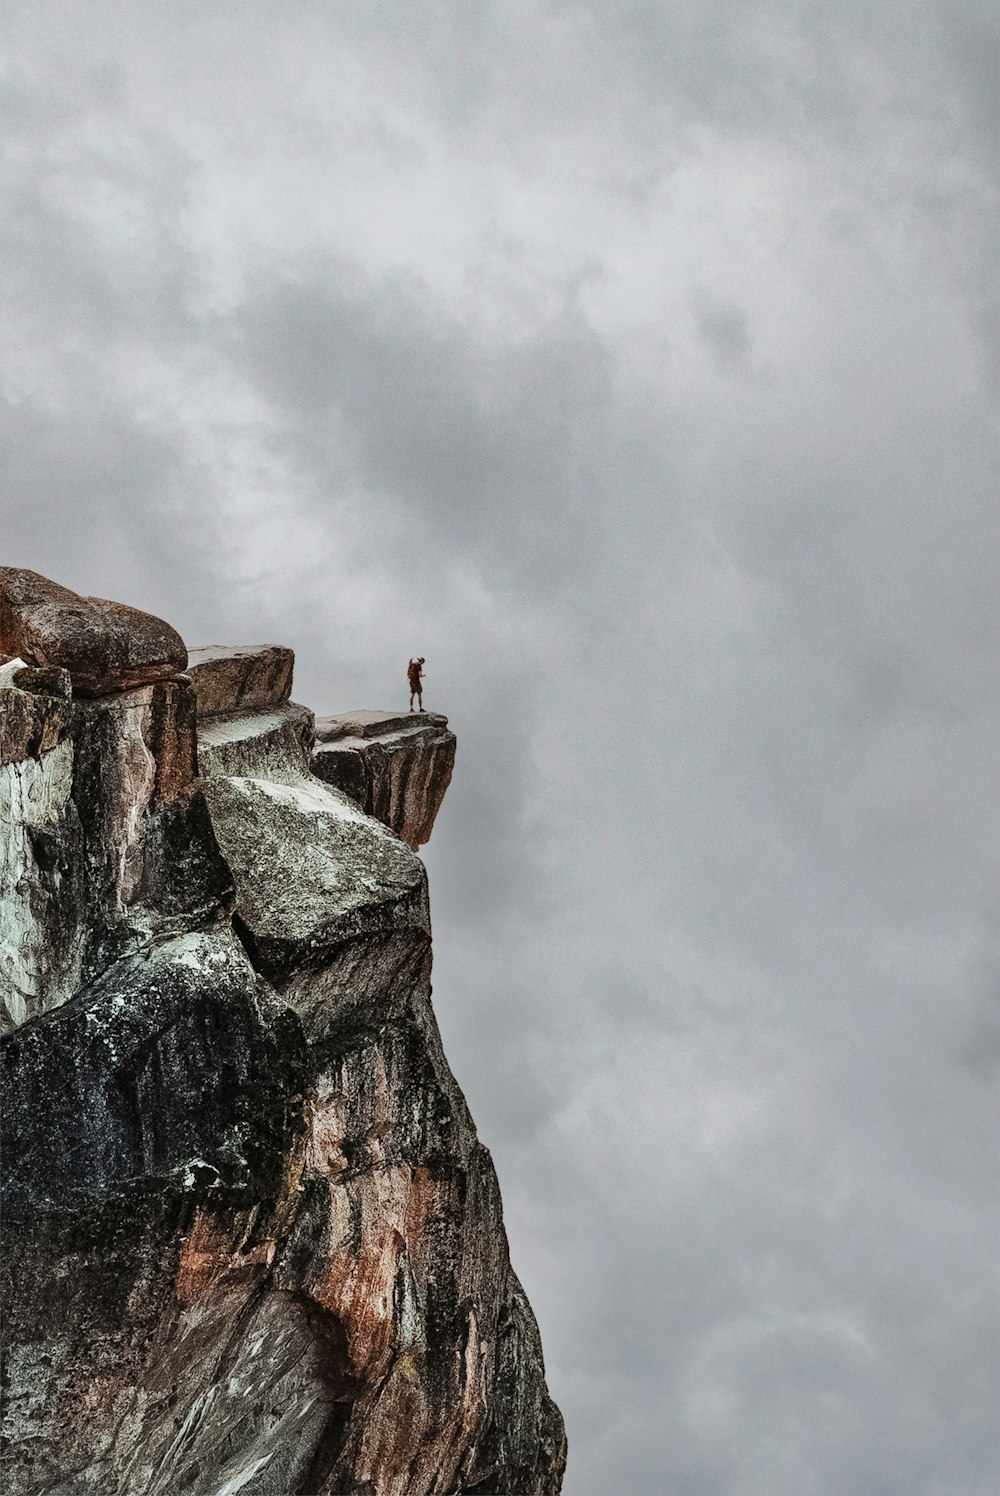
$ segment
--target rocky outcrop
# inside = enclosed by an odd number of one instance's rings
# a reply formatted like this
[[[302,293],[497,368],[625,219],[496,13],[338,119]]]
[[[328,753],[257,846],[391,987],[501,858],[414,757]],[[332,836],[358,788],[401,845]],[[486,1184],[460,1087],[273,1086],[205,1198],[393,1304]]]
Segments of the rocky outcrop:
[[[218,715],[198,723],[198,756],[202,775],[249,775],[266,778],[307,774],[314,737],[314,720],[312,712],[294,703],[287,703],[252,712]]]
[[[82,597],[28,570],[0,567],[0,651],[35,666],[57,666],[69,671],[75,694],[97,696],[173,677],[186,665],[187,653],[180,635],[162,620],[132,607],[102,599]]]
[[[196,672],[93,698],[80,693],[52,632],[45,664],[0,665],[0,972],[9,1032],[2,1042],[5,1344],[4,1487],[16,1496],[236,1496],[485,1496],[548,1496],[559,1491],[565,1452],[561,1420],[546,1391],[537,1325],[508,1260],[496,1175],[443,1053],[430,1001],[431,942],[426,872],[398,832],[430,825],[444,788],[431,776],[424,806],[414,776],[384,824],[312,772],[313,715],[287,700],[291,672],[266,651],[192,652]],[[404,722],[361,741],[414,732],[455,741],[438,718],[412,729]]]
[[[193,684],[199,718],[224,713],[244,712],[263,707],[280,705],[288,701],[291,691],[294,657],[291,650],[280,645],[230,647],[216,646],[199,647],[189,651],[187,672]]]
[[[447,717],[431,713],[394,714],[374,711],[357,711],[343,715],[318,718],[316,725],[317,744],[312,760],[312,773],[353,799],[367,814],[381,821],[414,850],[428,841],[454,769],[456,738],[447,728]]]

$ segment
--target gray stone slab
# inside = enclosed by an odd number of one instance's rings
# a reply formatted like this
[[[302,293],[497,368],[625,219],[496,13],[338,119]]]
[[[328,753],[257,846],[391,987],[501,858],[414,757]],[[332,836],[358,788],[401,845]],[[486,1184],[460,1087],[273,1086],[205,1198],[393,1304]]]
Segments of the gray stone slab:
[[[249,710],[253,708],[281,705],[290,698],[295,653],[289,648],[277,644],[231,646],[210,645],[192,648],[188,651],[188,674],[194,687],[199,717]]]
[[[336,718],[327,718],[317,725],[317,746],[312,756],[312,773],[354,800],[365,812],[379,820],[415,850],[428,841],[453,770],[456,742],[443,715],[426,713],[417,718],[358,712]],[[343,725],[345,733],[321,740],[321,732],[336,732]]]
[[[240,776],[281,780],[306,774],[309,769],[309,759],[314,740],[312,711],[299,704],[288,702],[281,705],[235,714],[219,714],[198,720],[198,762],[200,776]]]
[[[376,710],[354,710],[316,718],[317,742],[330,742],[347,736],[368,739],[406,732],[416,732],[431,729],[439,731],[447,727],[448,718],[441,714],[429,712],[396,713]]]

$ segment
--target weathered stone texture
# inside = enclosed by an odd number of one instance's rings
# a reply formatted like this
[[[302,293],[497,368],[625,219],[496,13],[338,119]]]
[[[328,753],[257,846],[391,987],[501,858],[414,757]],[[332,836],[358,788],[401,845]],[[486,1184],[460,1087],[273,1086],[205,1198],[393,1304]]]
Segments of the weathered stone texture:
[[[122,954],[158,936],[190,928],[207,918],[231,890],[231,879],[215,845],[202,792],[196,778],[194,705],[190,685],[179,679],[95,699],[72,701],[0,684],[0,1030],[7,1030],[68,1000],[80,984]]]
[[[58,679],[14,684],[22,660],[0,667],[1,931],[18,956],[0,971],[12,1031],[2,1042],[5,1346],[5,1490],[21,1496],[485,1496],[556,1496],[566,1455],[561,1420],[546,1391],[538,1328],[508,1259],[497,1179],[442,1050],[430,1000],[430,929],[425,868],[399,836],[308,771],[313,716],[282,699],[239,711],[209,714],[195,727],[195,687],[184,678],[89,701],[58,694]],[[370,733],[354,713],[349,738],[375,745],[410,726]],[[444,718],[412,731],[444,738]]]
[[[291,688],[294,660],[293,651],[282,646],[262,645],[258,646],[207,646],[190,649],[188,656],[188,673],[194,686],[199,717],[223,713],[243,712],[258,708],[279,706],[288,700]]]
[[[452,774],[455,760],[456,738],[447,728],[447,717],[432,713],[392,714],[366,711],[316,719],[317,744],[312,761],[313,773],[354,800],[366,813],[381,821],[415,850],[428,841]]]
[[[5,693],[3,697],[4,710],[0,716],[0,764],[19,763],[29,759],[38,759],[62,741],[77,714],[66,699],[68,695],[64,685],[68,678],[68,673],[59,672],[61,689],[51,692],[38,690],[34,681],[25,685],[24,676],[43,673],[30,671],[18,660],[0,669],[0,690]]]
[[[315,735],[313,713],[306,708],[293,703],[285,703],[243,713],[221,714],[198,720],[198,762],[202,776],[236,775],[259,778],[285,778],[306,776]]]
[[[36,667],[64,667],[71,676],[74,689],[79,695],[96,696],[176,676],[187,664],[187,651],[178,633],[162,620],[132,607],[102,599],[82,597],[31,571],[7,566],[0,569],[0,650]]]
[[[68,1204],[83,1205],[120,1185],[196,1170],[206,1183],[261,1188],[266,1179],[274,1189],[283,1170],[290,1093],[302,1093],[304,1050],[296,1023],[253,969],[227,923],[165,940],[119,960],[59,1010],[21,1028],[3,1048],[4,1146],[0,1169],[7,1210],[15,1217]]]

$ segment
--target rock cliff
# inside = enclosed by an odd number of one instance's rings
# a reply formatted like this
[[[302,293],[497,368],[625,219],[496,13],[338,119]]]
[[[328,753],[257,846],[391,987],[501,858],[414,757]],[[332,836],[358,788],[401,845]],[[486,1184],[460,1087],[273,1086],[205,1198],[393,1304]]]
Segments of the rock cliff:
[[[5,1489],[15,1496],[432,1496],[555,1496],[566,1457],[561,1418],[547,1394],[536,1322],[509,1262],[496,1175],[443,1053],[430,1001],[431,936],[425,868],[411,849],[427,840],[453,768],[455,741],[443,717],[354,713],[321,721],[290,701],[292,653],[277,647],[187,650],[167,624],[116,604],[79,598],[31,572],[0,570],[0,887]]]

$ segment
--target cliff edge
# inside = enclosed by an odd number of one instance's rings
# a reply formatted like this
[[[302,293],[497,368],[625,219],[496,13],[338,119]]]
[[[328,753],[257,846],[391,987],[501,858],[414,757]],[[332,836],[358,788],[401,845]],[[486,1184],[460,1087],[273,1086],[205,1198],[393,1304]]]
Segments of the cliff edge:
[[[562,1418],[547,1394],[538,1327],[509,1261],[496,1175],[443,1053],[430,1001],[431,939],[426,872],[414,849],[428,840],[453,768],[456,741],[442,716],[355,712],[320,720],[291,700],[292,652],[277,646],[187,649],[168,624],[120,604],[80,597],[28,571],[0,568],[0,963],[4,1490],[28,1496],[556,1496],[566,1459]]]

